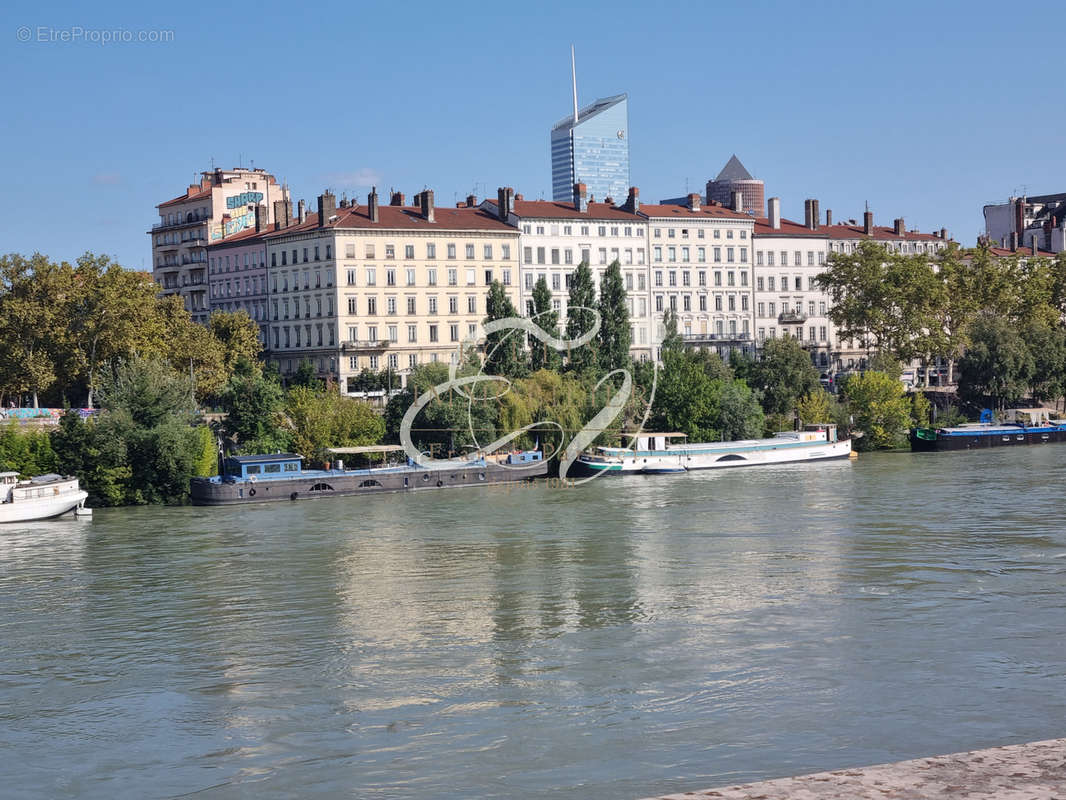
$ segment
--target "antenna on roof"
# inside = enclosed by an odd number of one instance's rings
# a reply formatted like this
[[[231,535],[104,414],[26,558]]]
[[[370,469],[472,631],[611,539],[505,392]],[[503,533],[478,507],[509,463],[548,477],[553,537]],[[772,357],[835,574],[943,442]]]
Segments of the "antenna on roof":
[[[865,211],[869,212],[869,205],[868,201],[869,200],[865,201]]]
[[[575,126],[578,122],[578,100],[576,78],[576,65],[574,45],[572,43],[571,48],[572,72],[573,100],[574,115],[573,119]]]

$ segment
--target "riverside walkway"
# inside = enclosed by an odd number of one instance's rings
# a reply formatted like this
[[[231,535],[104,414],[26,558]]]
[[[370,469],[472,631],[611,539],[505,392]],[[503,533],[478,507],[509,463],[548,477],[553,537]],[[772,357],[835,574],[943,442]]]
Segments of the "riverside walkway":
[[[944,755],[852,769],[845,769],[698,791],[667,795],[651,800],[853,800],[1066,800],[1066,739],[1050,740]]]

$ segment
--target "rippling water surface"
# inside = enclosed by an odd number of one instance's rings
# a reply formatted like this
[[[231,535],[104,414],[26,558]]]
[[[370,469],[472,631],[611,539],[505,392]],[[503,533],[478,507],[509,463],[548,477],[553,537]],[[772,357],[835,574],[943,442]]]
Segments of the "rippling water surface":
[[[868,455],[854,462],[598,481],[578,489],[485,488],[229,509],[98,510],[92,523],[68,520],[0,528],[0,793],[5,797],[278,797],[635,798],[720,784],[1066,735],[1066,534],[1063,529],[1066,447],[986,453]]]

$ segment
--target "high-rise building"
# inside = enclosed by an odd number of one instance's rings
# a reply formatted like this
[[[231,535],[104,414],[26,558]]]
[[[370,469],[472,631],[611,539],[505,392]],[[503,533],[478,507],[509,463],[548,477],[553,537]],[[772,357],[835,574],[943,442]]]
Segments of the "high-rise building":
[[[275,221],[275,203],[287,204],[289,197],[287,188],[279,185],[274,176],[260,168],[252,169],[236,168],[232,170],[216,169],[202,173],[200,182],[190,185],[184,194],[157,205],[159,222],[151,228],[153,275],[164,295],[180,294],[195,322],[207,322],[210,312],[207,244],[219,242],[236,233],[255,228],[257,215],[261,225]]]
[[[734,191],[740,191],[741,206],[738,210],[758,216],[764,215],[764,182],[753,177],[734,154],[715,179],[708,181],[706,185],[706,203],[711,204],[716,202],[733,209]]]
[[[622,94],[598,100],[557,123],[551,131],[553,201],[571,202],[574,184],[583,183],[586,187],[590,198],[602,202],[609,197],[619,203],[625,198],[630,184],[628,136],[628,117],[627,94]]]

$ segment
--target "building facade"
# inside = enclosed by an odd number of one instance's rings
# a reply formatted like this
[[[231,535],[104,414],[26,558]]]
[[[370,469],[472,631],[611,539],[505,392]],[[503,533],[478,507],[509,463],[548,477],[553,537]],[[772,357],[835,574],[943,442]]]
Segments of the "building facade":
[[[1038,250],[1056,253],[1066,250],[1066,193],[1027,197],[1010,197],[1006,203],[985,205],[983,209],[985,221],[985,235],[990,243],[1004,249],[1032,248],[1035,243]]]
[[[668,312],[676,312],[679,332],[690,347],[713,350],[726,359],[733,350],[753,352],[752,309],[753,298],[752,259],[753,217],[720,205],[705,205],[698,194],[689,194],[685,205],[658,204],[641,206],[639,214],[646,219],[651,272],[650,299],[655,357],[660,358],[660,346],[665,334],[664,315]]]
[[[628,105],[626,93],[598,100],[577,112],[576,119],[571,115],[554,125],[551,132],[551,145],[553,200],[559,202],[571,201],[573,188],[576,183],[586,184],[590,200],[606,201],[609,197],[617,203],[625,196],[630,185]]]
[[[203,173],[199,183],[190,185],[184,194],[158,205],[159,222],[151,229],[153,275],[164,295],[180,294],[194,321],[205,323],[210,312],[208,244],[255,226],[256,206],[264,206],[268,222],[273,222],[276,202],[288,200],[288,190],[278,184],[275,178],[261,169],[215,170]]]
[[[266,217],[265,206],[256,206],[256,213],[258,221],[256,227],[224,238],[208,245],[208,293],[209,311],[244,311],[260,327],[260,342],[267,346],[268,324],[268,287],[266,234],[270,231],[264,221]]]
[[[432,190],[419,193],[413,206],[405,205],[404,197],[395,192],[389,205],[380,205],[376,191],[370,193],[366,206],[346,202],[339,206],[329,191],[318,197],[318,211],[266,235],[269,291],[269,357],[285,376],[294,373],[303,361],[311,361],[319,375],[336,381],[342,391],[348,391],[348,381],[363,370],[394,370],[403,378],[418,364],[449,360],[466,338],[476,335],[485,316],[488,287],[498,279],[518,306],[518,231],[506,221],[477,207],[435,208]]]
[[[609,264],[618,261],[626,291],[631,330],[631,353],[637,360],[646,360],[653,355],[652,328],[648,290],[650,275],[647,257],[646,220],[635,212],[639,207],[639,191],[634,187],[628,191],[626,204],[588,203],[586,188],[580,184],[572,188],[572,202],[529,201],[507,189],[500,189],[496,202],[488,200],[481,206],[496,216],[500,208],[509,209],[505,219],[517,230],[519,237],[520,312],[527,314],[532,310],[532,294],[535,283],[543,276],[551,292],[553,309],[559,313],[560,329],[564,329],[567,315],[567,302],[572,274],[581,261],[590,265],[598,292],[603,273]]]

